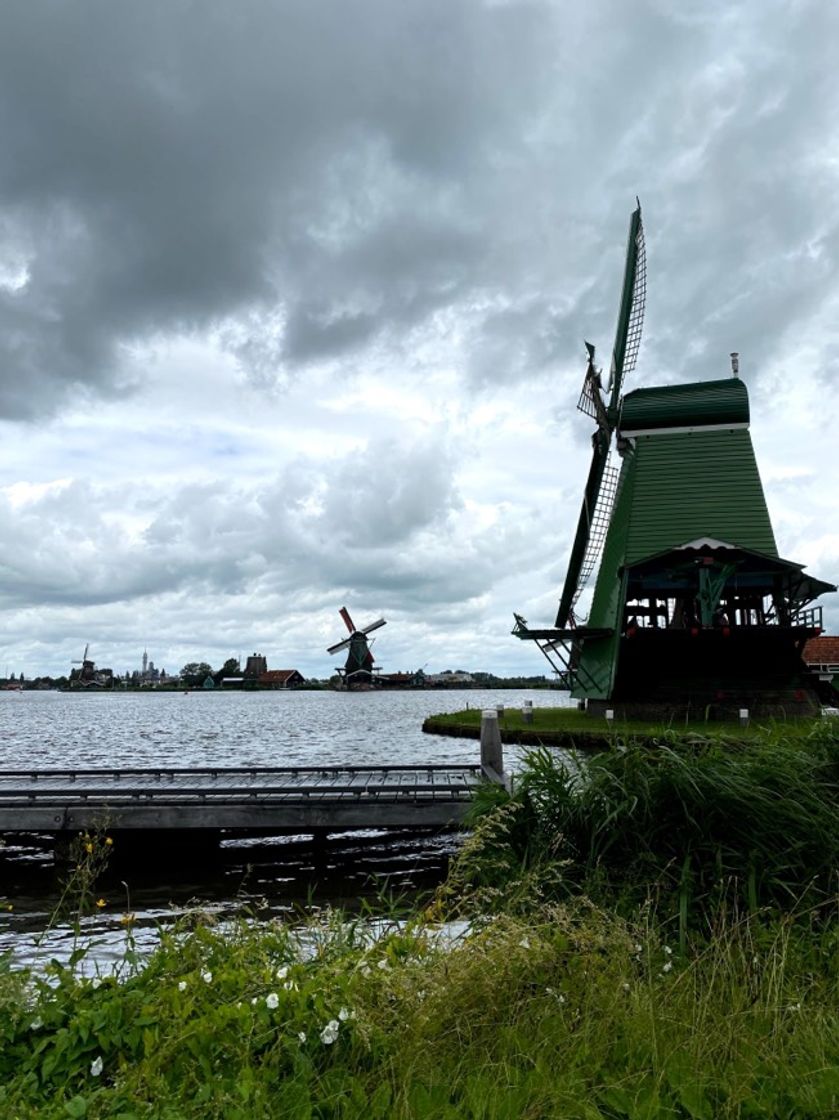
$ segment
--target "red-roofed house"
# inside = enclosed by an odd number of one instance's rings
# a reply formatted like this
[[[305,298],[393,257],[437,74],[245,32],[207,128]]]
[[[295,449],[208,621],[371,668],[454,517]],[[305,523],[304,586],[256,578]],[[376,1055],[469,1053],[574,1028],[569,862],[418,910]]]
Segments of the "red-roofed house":
[[[805,663],[811,670],[818,673],[819,679],[833,685],[835,689],[839,690],[839,636],[819,636],[807,641],[802,652],[802,657]]]
[[[260,675],[258,679],[258,685],[263,688],[278,689],[283,689],[298,686],[304,684],[304,677],[296,670],[292,669],[290,670],[285,669],[281,670],[268,670]]]

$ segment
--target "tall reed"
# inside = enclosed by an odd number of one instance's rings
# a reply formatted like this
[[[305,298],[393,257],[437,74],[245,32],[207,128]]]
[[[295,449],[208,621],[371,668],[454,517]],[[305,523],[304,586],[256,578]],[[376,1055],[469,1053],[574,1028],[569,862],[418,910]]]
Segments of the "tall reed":
[[[567,761],[563,754],[542,748],[529,754],[511,799],[500,807],[497,792],[476,804],[477,839],[467,846],[454,878],[499,887],[536,868],[563,870],[556,889],[567,892],[583,890],[605,898],[627,897],[635,902],[648,895],[680,915],[683,926],[691,916],[708,915],[727,897],[752,910],[767,906],[788,910],[831,895],[839,866],[839,736],[821,731],[807,739],[786,739],[781,732],[769,732],[747,747],[667,733],[653,747],[628,741],[608,752]]]

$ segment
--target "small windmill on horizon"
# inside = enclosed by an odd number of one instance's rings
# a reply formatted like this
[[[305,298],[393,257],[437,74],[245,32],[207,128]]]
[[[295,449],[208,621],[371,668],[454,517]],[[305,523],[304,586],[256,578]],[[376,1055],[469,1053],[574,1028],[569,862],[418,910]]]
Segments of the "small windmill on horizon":
[[[387,624],[383,617],[361,628],[356,627],[346,607],[342,606],[339,612],[349,632],[349,636],[326,650],[331,656],[347,649],[347,659],[343,668],[338,669],[343,685],[346,689],[366,689],[375,686],[374,661],[370,647],[372,643],[368,639],[368,635]]]

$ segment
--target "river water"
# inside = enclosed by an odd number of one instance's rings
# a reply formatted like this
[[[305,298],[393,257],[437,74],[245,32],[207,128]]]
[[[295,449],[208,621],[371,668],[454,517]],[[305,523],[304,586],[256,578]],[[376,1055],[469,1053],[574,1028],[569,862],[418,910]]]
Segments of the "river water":
[[[0,768],[203,766],[361,765],[434,763],[467,764],[479,761],[478,741],[423,734],[420,726],[427,715],[473,707],[519,707],[528,699],[536,707],[569,705],[568,693],[547,690],[432,690],[380,692],[173,692],[76,694],[53,692],[0,692]],[[140,944],[152,945],[158,927],[197,907],[223,918],[241,911],[283,917],[330,905],[353,907],[360,899],[413,898],[431,891],[442,878],[459,839],[451,834],[420,838],[406,834],[369,832],[334,835],[324,850],[308,836],[223,840],[217,855],[200,860],[171,858],[109,869],[98,886],[107,905],[82,923],[85,939],[93,945],[88,968],[111,968],[124,949],[123,915],[130,911],[136,918],[133,928]],[[11,950],[16,961],[36,966],[53,957],[66,958],[74,942],[74,920],[57,909],[67,871],[55,863],[45,839],[6,836],[0,851],[0,951]],[[507,750],[509,768],[515,769],[518,752]]]

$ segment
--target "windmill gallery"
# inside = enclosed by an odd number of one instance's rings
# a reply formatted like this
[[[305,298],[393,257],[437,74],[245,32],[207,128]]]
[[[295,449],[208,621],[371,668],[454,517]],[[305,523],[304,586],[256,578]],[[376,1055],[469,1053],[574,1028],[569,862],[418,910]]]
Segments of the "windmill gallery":
[[[611,710],[619,718],[735,717],[744,710],[758,716],[812,716],[837,697],[830,684],[809,671],[802,657],[806,643],[821,635],[821,609],[814,601],[836,587],[804,573],[802,565],[779,557],[749,431],[749,396],[739,373],[739,355],[731,354],[731,374],[723,379],[638,389],[621,395],[626,379],[635,366],[641,339],[647,285],[641,205],[632,214],[616,336],[608,384],[603,386],[593,347],[587,343],[588,364],[577,408],[595,421],[592,457],[555,626],[537,630],[516,614],[515,636],[534,641],[582,707],[597,716]],[[600,561],[587,619],[579,617],[581,594]]]

